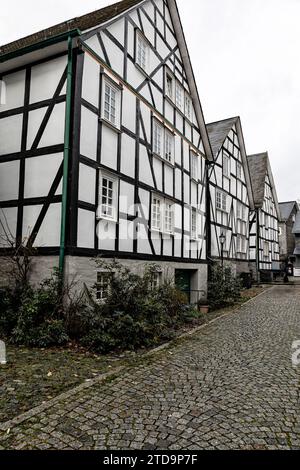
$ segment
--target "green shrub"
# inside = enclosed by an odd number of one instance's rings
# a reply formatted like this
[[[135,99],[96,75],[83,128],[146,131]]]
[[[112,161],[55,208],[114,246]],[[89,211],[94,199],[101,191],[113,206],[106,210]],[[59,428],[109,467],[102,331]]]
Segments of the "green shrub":
[[[163,285],[153,288],[153,282],[158,268],[154,265],[149,267],[143,275],[137,275],[117,262],[109,263],[98,261],[99,267],[110,274],[110,286],[106,302],[97,302],[97,284],[91,289],[85,288],[85,293],[76,297],[68,295],[70,301],[64,302],[71,289],[67,284],[63,289],[59,272],[54,270],[53,275],[37,287],[23,286],[12,290],[8,289],[0,293],[0,333],[14,344],[35,347],[47,347],[63,345],[71,339],[93,351],[100,353],[107,353],[118,350],[133,349],[152,346],[173,338],[177,329],[187,323],[192,323],[199,319],[200,314],[189,305],[186,296],[176,289],[172,282],[165,281]]]
[[[54,270],[53,275],[48,279],[42,282],[38,288],[28,287],[20,292],[13,302],[13,295],[16,291],[7,291],[4,297],[4,303],[3,308],[0,313],[0,329],[11,343],[28,346],[45,347],[65,344],[68,340],[68,337],[65,326],[63,298],[64,294],[61,287],[61,279],[58,271]]]
[[[241,284],[241,280],[235,277],[230,267],[226,266],[222,267],[218,265],[214,265],[212,268],[210,278],[208,284],[208,301],[211,307],[215,309],[222,308],[234,304],[236,300],[240,299],[240,294],[242,286]]]
[[[89,301],[81,315],[81,336],[80,340],[83,345],[97,352],[107,353],[117,349],[133,349],[151,346],[172,338],[176,329],[185,323],[194,321],[196,316],[191,314],[192,308],[188,306],[186,296],[177,290],[171,283],[167,282],[156,288],[152,288],[152,281],[157,268],[155,265],[149,267],[143,275],[139,276],[117,262],[110,263],[100,262],[100,267],[105,271],[111,273],[109,294],[105,302],[95,302],[97,285],[90,291],[86,290]]]

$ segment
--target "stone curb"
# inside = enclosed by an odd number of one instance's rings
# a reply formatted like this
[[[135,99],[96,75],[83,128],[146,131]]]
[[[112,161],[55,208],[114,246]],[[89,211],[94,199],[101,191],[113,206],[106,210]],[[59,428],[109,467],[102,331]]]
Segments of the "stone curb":
[[[82,390],[87,389],[108,379],[121,372],[122,372],[129,367],[125,365],[116,368],[109,372],[102,374],[95,378],[83,383],[72,389],[59,395],[56,397],[10,420],[0,424],[0,431],[6,432],[15,426],[18,425],[44,411],[63,400],[71,397]],[[225,313],[179,336],[173,340],[149,351],[141,357],[148,357],[167,349],[176,341],[192,336],[201,330],[221,319],[237,312],[245,306],[270,290],[274,289],[275,286],[268,288],[256,296],[250,299],[238,308]]]

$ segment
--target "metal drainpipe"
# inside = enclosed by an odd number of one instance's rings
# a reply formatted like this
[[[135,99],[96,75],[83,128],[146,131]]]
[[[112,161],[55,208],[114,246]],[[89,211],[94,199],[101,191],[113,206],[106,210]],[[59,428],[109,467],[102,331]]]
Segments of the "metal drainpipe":
[[[70,151],[70,140],[71,118],[72,94],[73,63],[73,58],[72,37],[68,36],[68,54],[67,77],[66,104],[64,143],[63,168],[63,176],[62,199],[61,222],[60,249],[59,264],[59,268],[62,280],[64,279],[65,255],[66,226],[67,206],[68,175]]]

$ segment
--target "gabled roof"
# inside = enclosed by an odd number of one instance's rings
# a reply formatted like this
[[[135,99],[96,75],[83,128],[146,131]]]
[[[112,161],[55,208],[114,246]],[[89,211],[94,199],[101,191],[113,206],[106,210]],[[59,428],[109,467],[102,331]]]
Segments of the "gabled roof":
[[[207,124],[207,128],[210,141],[213,153],[213,158],[216,159],[231,129],[235,125],[239,141],[242,160],[246,183],[247,185],[250,208],[253,210],[254,208],[254,202],[253,193],[250,174],[248,164],[247,156],[241,122],[240,117],[236,117],[230,118],[223,120]]]
[[[280,209],[279,207],[276,189],[272,172],[269,159],[268,152],[263,152],[265,153],[261,153],[248,156],[248,161],[254,197],[254,202],[256,207],[262,208],[264,200],[265,192],[265,181],[266,175],[268,175],[272,189],[274,199],[278,218],[280,218]]]
[[[280,212],[281,218],[280,220],[284,222],[286,222],[290,217],[294,208],[296,208],[296,211],[298,211],[298,205],[296,201],[291,201],[289,202],[285,202],[279,203]]]
[[[97,26],[115,17],[138,4],[144,0],[122,0],[122,1],[79,17],[76,17],[72,19],[43,30],[12,42],[2,46],[0,46],[0,57],[2,56],[35,44],[41,41],[47,40],[61,34],[77,29],[83,31]]]
[[[210,141],[213,153],[214,158],[216,158],[225,140],[233,126],[239,118],[236,117],[231,118],[207,124],[207,128]]]
[[[294,226],[292,232],[292,233],[296,234],[300,234],[300,211],[298,211],[296,215]]]
[[[122,1],[85,15],[77,17],[26,37],[0,47],[0,63],[10,59],[16,55],[21,55],[27,53],[30,49],[38,47],[43,48],[43,44],[72,32],[78,32],[78,36],[82,33],[97,27],[111,20],[142,3],[146,0],[122,0]],[[205,123],[201,104],[194,74],[180,17],[177,5],[176,0],[166,0],[174,27],[177,39],[193,101],[196,117],[198,121],[207,158],[212,161],[212,151]],[[24,61],[19,64],[24,67]]]

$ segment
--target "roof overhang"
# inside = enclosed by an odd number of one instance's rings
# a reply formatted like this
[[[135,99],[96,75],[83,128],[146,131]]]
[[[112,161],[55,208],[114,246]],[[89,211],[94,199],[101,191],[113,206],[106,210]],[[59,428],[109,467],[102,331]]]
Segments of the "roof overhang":
[[[15,69],[48,57],[68,51],[68,37],[74,38],[80,36],[81,34],[80,30],[76,29],[38,42],[32,45],[20,49],[10,53],[4,54],[0,56],[0,74],[3,74]]]
[[[246,150],[245,143],[240,117],[237,117],[237,120],[235,124],[240,144],[241,155],[242,157],[244,167],[244,171],[246,183],[248,189],[248,193],[250,209],[253,210],[255,209],[253,190],[252,185],[249,168],[248,160]]]
[[[167,0],[167,2],[170,12],[171,17],[174,27],[180,51],[184,65],[192,97],[196,115],[200,130],[207,159],[213,162],[213,154],[209,139],[199,95],[188,49],[177,5],[176,0]]]
[[[267,169],[269,178],[271,183],[274,200],[277,213],[278,220],[280,220],[281,215],[278,200],[276,188],[272,171],[269,156],[267,151]]]

